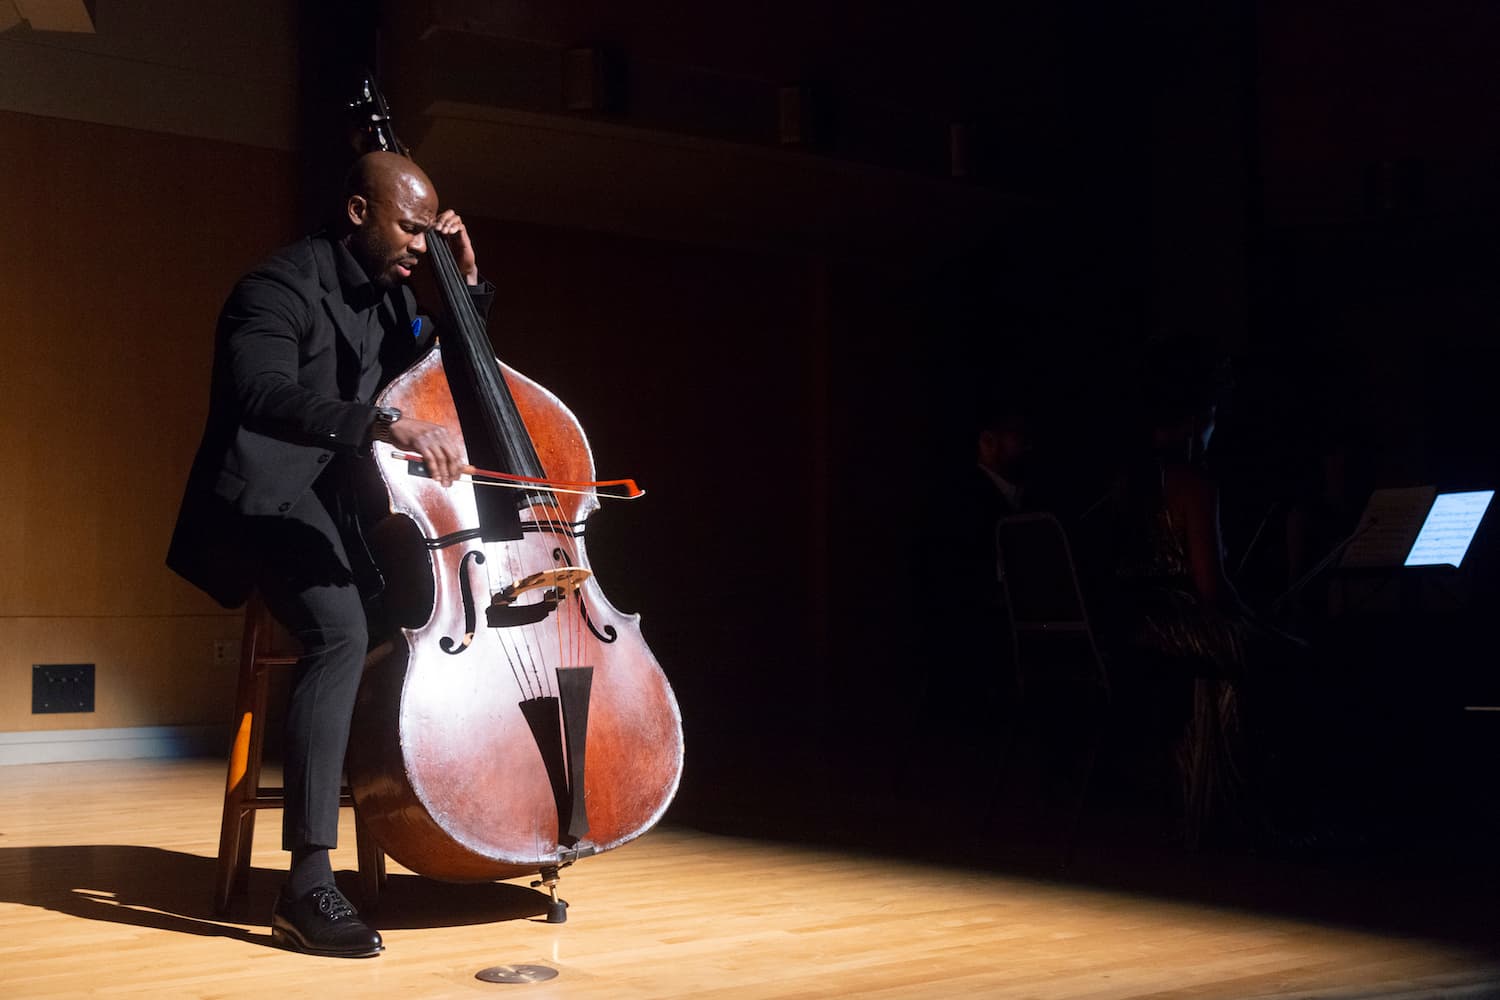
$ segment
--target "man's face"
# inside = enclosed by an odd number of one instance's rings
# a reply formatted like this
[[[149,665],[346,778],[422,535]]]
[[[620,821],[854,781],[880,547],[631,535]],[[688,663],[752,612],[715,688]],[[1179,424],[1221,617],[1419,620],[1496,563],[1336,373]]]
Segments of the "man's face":
[[[375,284],[382,288],[390,288],[409,279],[420,258],[427,250],[426,231],[434,222],[437,212],[437,196],[421,179],[403,174],[367,199],[358,195],[352,196],[346,207],[354,227],[348,248]]]
[[[980,433],[978,444],[978,461],[992,471],[1002,475],[1010,474],[1019,475],[1032,449],[1031,437],[1024,423],[1014,422],[988,428]]]

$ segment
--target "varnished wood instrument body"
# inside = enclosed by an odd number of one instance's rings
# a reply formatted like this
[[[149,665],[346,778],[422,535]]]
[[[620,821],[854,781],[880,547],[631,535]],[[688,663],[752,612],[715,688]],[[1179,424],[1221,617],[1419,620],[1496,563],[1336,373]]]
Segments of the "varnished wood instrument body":
[[[484,608],[493,593],[538,567],[587,566],[583,523],[599,502],[591,495],[557,494],[553,500],[521,507],[521,539],[486,543],[478,537],[477,487],[461,482],[448,489],[418,474],[387,445],[376,444],[376,460],[393,512],[371,539],[385,567],[393,608],[407,626],[371,652],[355,716],[346,768],[359,814],[386,852],[413,871],[438,879],[468,881],[513,877],[621,845],[649,829],[662,815],[676,790],[684,760],[680,716],[671,688],[639,631],[638,616],[619,613],[592,577],[539,624],[486,628]],[[592,482],[594,462],[582,428],[570,410],[541,386],[501,364],[501,370],[548,479]],[[419,419],[461,427],[440,354],[436,349],[384,391],[378,401]],[[549,730],[557,718],[557,705],[546,701],[562,672],[591,666],[584,755],[565,766]],[[588,829],[577,839],[567,833],[570,788],[579,776]],[[453,652],[472,629],[472,642]]]

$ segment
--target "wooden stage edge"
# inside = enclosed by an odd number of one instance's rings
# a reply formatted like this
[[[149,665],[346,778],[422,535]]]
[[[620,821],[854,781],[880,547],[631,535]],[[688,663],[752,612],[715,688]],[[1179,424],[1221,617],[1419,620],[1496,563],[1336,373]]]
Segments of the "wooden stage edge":
[[[7,998],[96,997],[418,997],[647,998],[980,997],[1011,998],[1500,997],[1500,963],[1475,945],[1071,883],[739,838],[666,825],[623,849],[581,863],[563,876],[571,919],[561,926],[542,923],[543,899],[522,882],[459,887],[422,880],[396,868],[376,923],[388,942],[385,955],[362,961],[311,958],[273,948],[266,923],[283,868],[277,813],[261,816],[248,903],[228,919],[215,918],[209,901],[224,765],[212,760],[137,760],[0,767],[0,995]],[[538,964],[558,971],[551,981],[523,985],[490,984],[474,979],[483,967]],[[335,868],[353,870],[352,816],[347,812]]]

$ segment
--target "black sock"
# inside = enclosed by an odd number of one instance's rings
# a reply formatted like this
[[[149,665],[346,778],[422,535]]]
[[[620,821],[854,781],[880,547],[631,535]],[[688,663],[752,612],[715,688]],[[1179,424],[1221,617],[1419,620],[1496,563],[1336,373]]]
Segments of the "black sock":
[[[334,882],[328,848],[310,845],[292,851],[292,861],[286,888],[287,895],[292,899],[300,899],[313,889],[323,885],[332,886]]]

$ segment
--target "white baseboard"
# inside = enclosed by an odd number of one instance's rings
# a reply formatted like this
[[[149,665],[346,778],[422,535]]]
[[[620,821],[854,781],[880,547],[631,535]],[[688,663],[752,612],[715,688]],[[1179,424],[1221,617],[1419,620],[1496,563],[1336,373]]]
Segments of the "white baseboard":
[[[8,765],[115,759],[166,758],[226,754],[229,738],[224,726],[159,726],[125,728],[0,732],[0,766]]]

